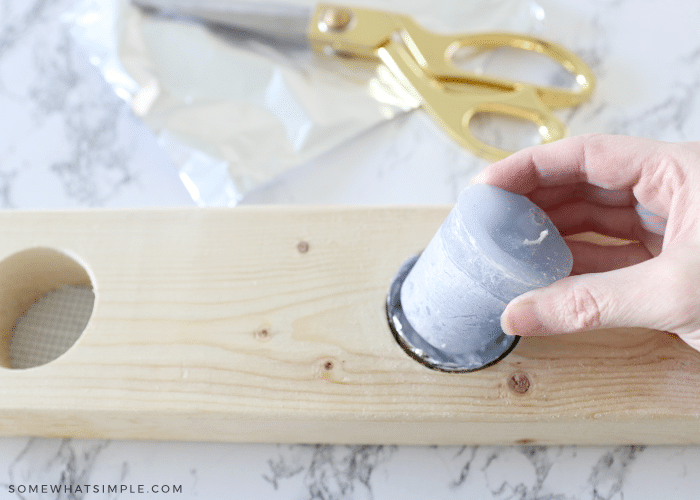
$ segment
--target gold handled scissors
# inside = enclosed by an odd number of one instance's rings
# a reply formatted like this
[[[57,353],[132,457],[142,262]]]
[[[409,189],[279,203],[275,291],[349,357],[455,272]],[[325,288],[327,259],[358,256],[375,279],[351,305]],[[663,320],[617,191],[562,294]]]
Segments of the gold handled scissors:
[[[379,59],[402,85],[418,99],[424,109],[458,142],[473,152],[489,160],[497,160],[512,153],[485,143],[476,137],[470,129],[470,121],[478,113],[504,115],[535,123],[543,143],[555,141],[565,136],[567,127],[553,114],[554,109],[579,105],[589,97],[594,87],[594,78],[589,67],[573,53],[555,44],[527,35],[500,32],[469,34],[460,36],[436,34],[421,27],[408,16],[371,9],[321,4],[312,10],[296,6],[243,2],[232,0],[132,0],[134,4],[152,9],[183,14],[201,21],[254,34],[274,43],[305,48],[323,56],[364,59]],[[460,69],[453,62],[453,55],[464,46],[485,49],[508,47],[537,52],[556,61],[573,76],[578,86],[577,90],[547,87],[507,79],[481,75]]]

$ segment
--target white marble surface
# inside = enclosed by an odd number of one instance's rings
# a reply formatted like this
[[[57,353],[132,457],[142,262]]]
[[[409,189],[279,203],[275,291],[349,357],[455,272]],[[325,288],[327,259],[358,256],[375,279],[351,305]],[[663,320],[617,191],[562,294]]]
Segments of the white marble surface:
[[[457,498],[611,500],[658,498],[697,498],[700,485],[700,447],[420,447],[226,444],[0,438],[0,498],[40,499],[184,498],[256,498],[333,499]],[[192,205],[173,168],[151,134],[113,93],[71,38],[59,16],[75,0],[1,0],[0,5],[0,207],[9,209]],[[700,4],[695,1],[627,0],[563,1],[541,4],[547,14],[542,32],[578,52],[594,69],[600,82],[592,101],[578,109],[562,113],[573,133],[594,132],[619,133],[673,140],[700,140]],[[449,203],[484,163],[459,150],[426,118],[416,112],[378,127],[331,154],[300,167],[249,196],[247,202],[340,203]],[[181,492],[154,494],[152,485],[181,485]],[[19,490],[38,485],[38,494]],[[51,486],[61,485],[60,493],[50,493]]]

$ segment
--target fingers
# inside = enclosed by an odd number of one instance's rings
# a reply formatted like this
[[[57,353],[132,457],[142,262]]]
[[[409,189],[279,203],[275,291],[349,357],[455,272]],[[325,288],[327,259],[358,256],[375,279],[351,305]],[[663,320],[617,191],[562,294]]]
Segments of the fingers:
[[[659,255],[662,249],[664,236],[662,227],[658,222],[647,220],[640,216],[639,206],[631,207],[606,207],[580,201],[562,205],[546,213],[563,237],[591,231],[603,235],[639,243],[627,247],[628,251],[645,250],[644,254],[650,257]],[[598,245],[592,245],[586,252],[595,258],[596,249],[600,250],[599,260],[613,257],[607,254],[614,251],[609,247],[602,247]],[[586,265],[580,272],[590,272],[583,269],[590,269],[595,273],[593,265]],[[630,259],[629,266],[642,260]],[[567,241],[573,253],[572,241]],[[618,266],[604,270],[617,268]]]
[[[564,139],[550,144],[525,149],[491,165],[475,178],[474,182],[491,184],[519,194],[528,194],[538,188],[580,183],[587,183],[610,190],[625,190],[635,186],[644,173],[659,161],[660,143],[652,140],[620,136],[586,135]]]
[[[615,190],[609,190],[588,184],[581,183],[558,186],[546,187],[537,189],[528,194],[531,201],[544,209],[554,206],[573,199],[580,199],[604,206],[634,206],[636,201],[631,189]]]
[[[638,264],[654,257],[647,247],[639,243],[630,243],[625,245],[615,246],[604,246],[592,243],[579,241],[566,241],[573,255],[573,266],[571,274],[576,275],[588,273],[598,273],[610,271]]]
[[[676,256],[655,258],[636,265],[608,272],[569,277],[559,281],[548,287],[531,291],[513,300],[506,308],[501,318],[502,329],[509,334],[533,336],[586,331],[596,329],[616,327],[644,327],[668,331],[681,334],[697,331],[700,326],[700,316],[697,312],[700,295],[695,284],[700,277],[698,249],[694,249],[695,254],[687,258]]]
[[[629,266],[660,254],[663,243],[663,235],[650,230],[640,217],[638,211],[632,207],[604,207],[580,201],[567,204],[546,212],[563,237],[591,231],[603,235],[639,243],[627,245],[627,250],[613,250],[613,247],[607,247],[596,245],[589,245],[584,251],[586,255],[590,255],[590,259],[586,259],[586,264],[575,268],[582,272],[595,272],[617,268],[618,266],[596,270],[593,260],[598,250],[602,267],[606,265],[605,259],[612,258],[611,252],[618,252],[621,256],[625,252],[635,251],[635,255],[644,255],[645,259],[629,258]],[[573,242],[568,240],[569,246],[574,253]],[[577,266],[576,254],[574,256],[574,265]],[[625,259],[616,258],[615,263]]]
[[[633,207],[604,207],[581,201],[567,204],[546,213],[563,236],[589,231],[594,231],[604,235],[631,240],[642,240],[646,231],[641,227],[640,217]]]

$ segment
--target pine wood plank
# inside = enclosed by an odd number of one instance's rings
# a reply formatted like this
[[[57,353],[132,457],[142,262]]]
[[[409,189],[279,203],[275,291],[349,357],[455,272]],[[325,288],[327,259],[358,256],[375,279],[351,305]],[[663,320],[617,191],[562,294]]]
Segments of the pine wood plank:
[[[85,263],[96,290],[95,311],[83,335],[67,353],[45,366],[22,370],[7,368],[6,351],[0,356],[0,434],[145,439],[283,442],[444,444],[578,443],[700,444],[700,355],[669,334],[639,329],[522,340],[505,361],[472,374],[447,374],[430,370],[409,358],[393,340],[385,318],[384,301],[391,280],[401,263],[426,245],[450,209],[439,207],[282,207],[121,211],[0,212],[0,294],[16,289],[17,277],[2,276],[4,258],[30,247],[45,247],[68,251]],[[531,387],[522,395],[510,388],[509,381],[515,373],[526,375]],[[12,330],[1,323],[5,347]]]

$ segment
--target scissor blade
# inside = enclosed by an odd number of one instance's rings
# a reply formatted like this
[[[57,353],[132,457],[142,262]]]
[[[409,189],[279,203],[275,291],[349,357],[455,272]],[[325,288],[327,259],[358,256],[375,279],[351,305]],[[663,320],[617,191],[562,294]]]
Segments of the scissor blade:
[[[183,15],[219,27],[250,33],[283,44],[304,48],[308,46],[307,29],[312,13],[310,8],[295,5],[260,3],[247,1],[225,0],[132,0],[133,4],[145,9],[155,10],[161,13]]]

